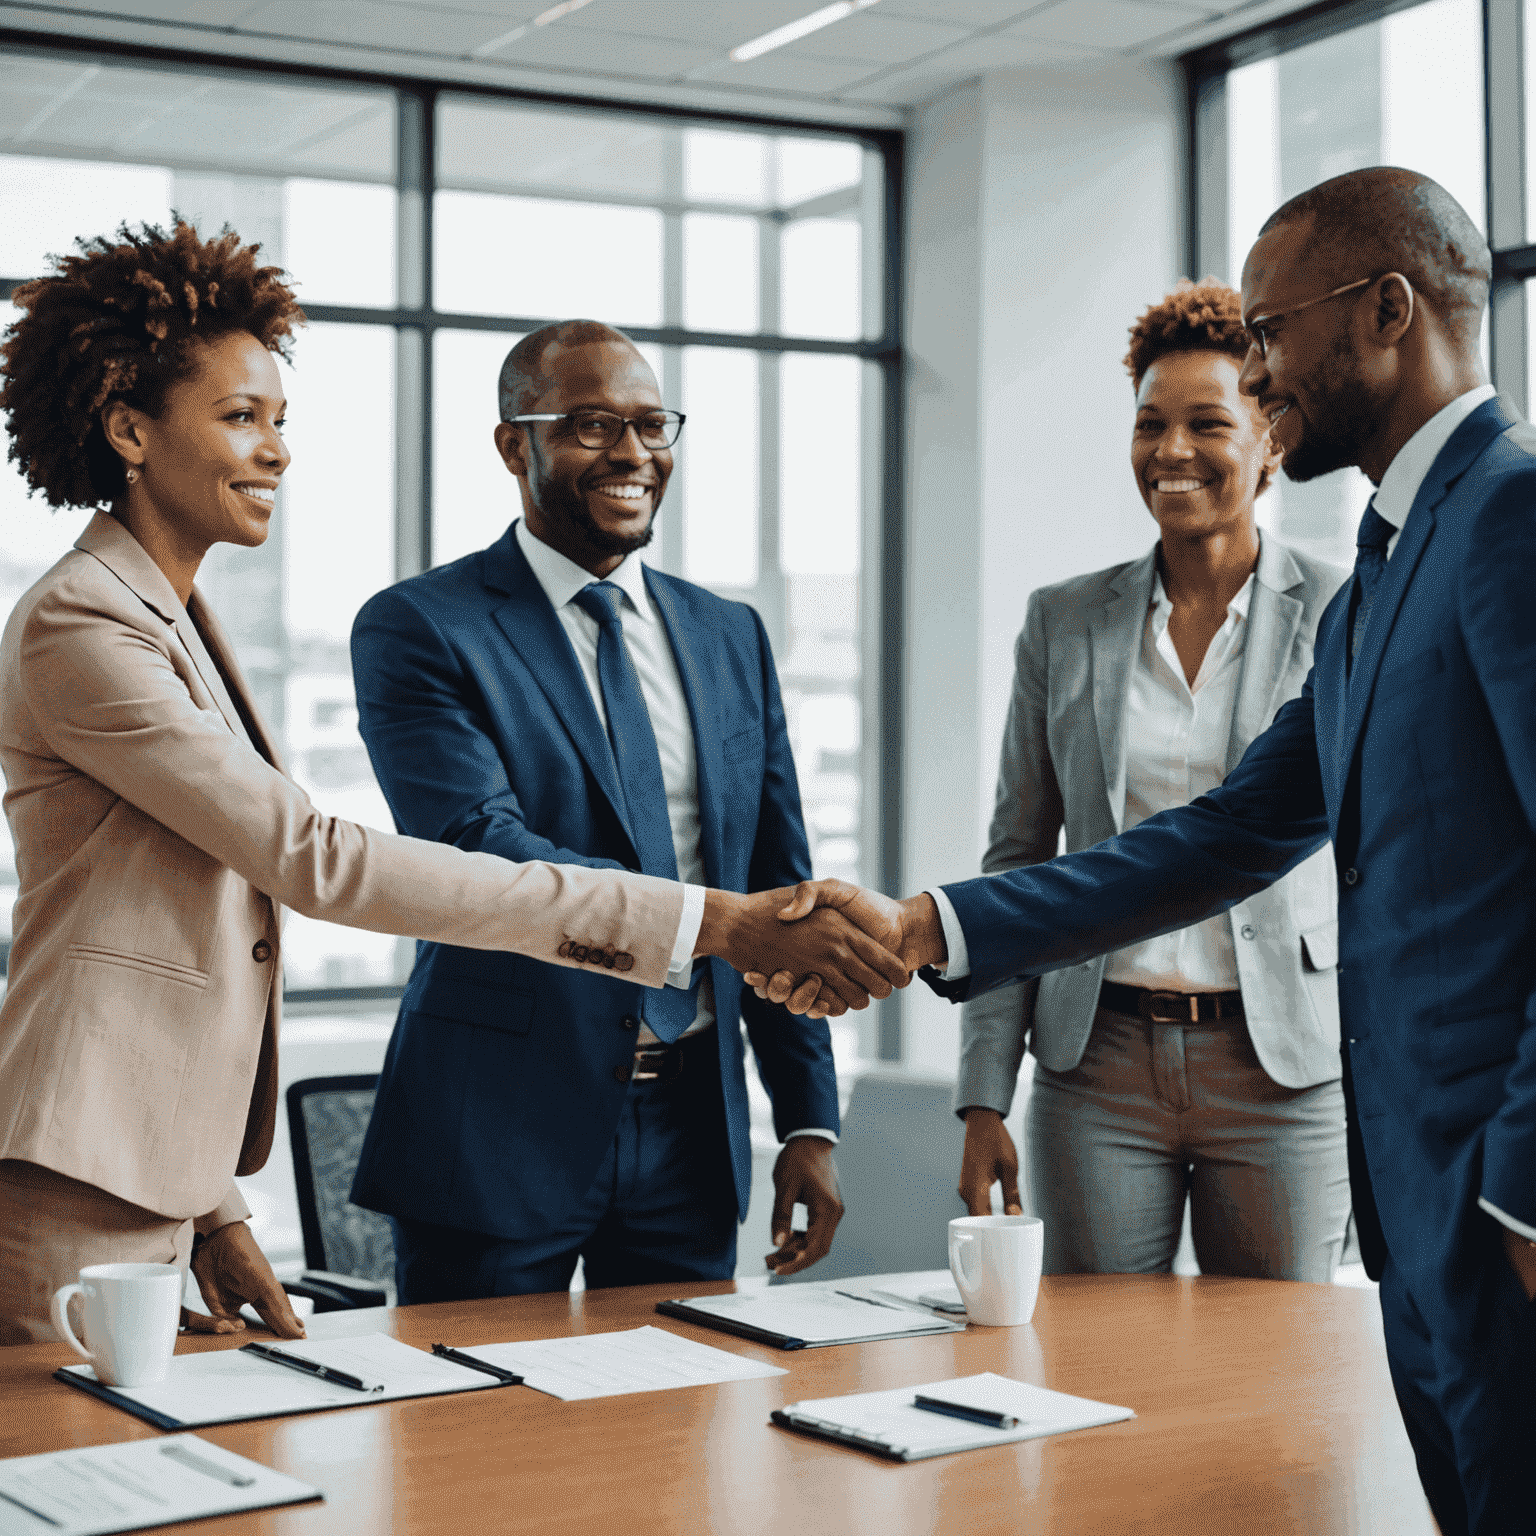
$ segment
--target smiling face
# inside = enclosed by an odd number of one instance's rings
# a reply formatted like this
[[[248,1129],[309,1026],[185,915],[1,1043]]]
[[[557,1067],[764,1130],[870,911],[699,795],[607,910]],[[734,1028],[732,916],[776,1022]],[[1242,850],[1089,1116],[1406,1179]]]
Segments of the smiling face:
[[[139,477],[127,495],[131,509],[165,528],[183,548],[200,552],[220,541],[255,548],[268,537],[278,484],[292,457],[280,434],[286,404],[273,355],[249,332],[232,332],[197,347],[194,373],[169,388],[160,414],[154,418],[119,403],[108,410],[107,433]]]
[[[646,449],[631,426],[611,449],[595,450],[581,446],[570,419],[556,422],[497,426],[496,443],[509,470],[519,479],[528,527],[535,536],[596,574],[607,574],[627,555],[651,542],[653,523],[674,464],[670,449]],[[554,345],[544,359],[543,375],[548,385],[535,400],[520,404],[519,414],[568,414],[583,409],[604,410],[628,420],[663,407],[652,368],[630,344],[612,339],[564,348]]]
[[[1370,287],[1284,316],[1270,333],[1266,357],[1251,348],[1242,370],[1242,390],[1255,399],[1285,457],[1287,478],[1302,482],[1357,464],[1361,445],[1373,434],[1380,411],[1365,383],[1350,323],[1354,307]],[[1244,317],[1266,316],[1326,294],[1361,274],[1336,275],[1332,269],[1307,258],[1313,219],[1278,226],[1256,242],[1245,263],[1241,285]]]
[[[1239,389],[1240,364],[1236,358],[1216,350],[1165,353],[1147,369],[1138,391],[1131,459],[1143,499],[1166,538],[1201,538],[1252,529],[1254,500],[1266,474],[1272,475],[1278,463],[1264,419]]]

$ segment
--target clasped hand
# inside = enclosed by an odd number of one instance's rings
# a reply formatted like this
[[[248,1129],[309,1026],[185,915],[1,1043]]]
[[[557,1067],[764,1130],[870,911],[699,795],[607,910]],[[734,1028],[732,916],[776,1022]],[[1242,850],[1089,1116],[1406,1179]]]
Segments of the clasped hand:
[[[741,972],[760,997],[784,1005],[792,1012],[819,1018],[866,1007],[871,996],[882,999],[907,984],[917,966],[943,956],[936,909],[926,895],[902,903],[846,881],[829,879],[747,896],[710,891],[696,952],[720,955]]]

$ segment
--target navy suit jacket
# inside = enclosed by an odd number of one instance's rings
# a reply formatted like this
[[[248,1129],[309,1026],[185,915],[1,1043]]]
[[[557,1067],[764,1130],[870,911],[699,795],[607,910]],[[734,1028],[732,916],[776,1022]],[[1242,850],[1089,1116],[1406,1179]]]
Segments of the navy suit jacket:
[[[1351,581],[1323,613],[1309,680],[1216,791],[1080,854],[946,888],[968,940],[971,976],[935,988],[956,997],[1057,968],[1212,915],[1277,879],[1332,836],[1339,875],[1340,1001],[1356,1213],[1367,1267],[1378,1276],[1388,1252],[1438,1337],[1473,1328],[1466,1306],[1497,1231],[1475,1203],[1480,1195],[1519,1222],[1536,1223],[1536,435],[1495,398],[1473,412],[1450,439],[1421,487],[1382,580],[1351,677],[1346,672]]]
[[[509,529],[492,547],[388,588],[364,605],[353,628],[352,651],[361,733],[400,832],[509,858],[638,869],[607,736],[562,624]],[[384,1212],[509,1238],[541,1236],[558,1224],[587,1192],[615,1132],[627,1091],[614,1072],[632,1059],[644,988],[614,973],[557,967],[515,955],[422,943],[399,1010],[352,1193],[357,1204]],[[677,659],[696,743],[703,861],[710,886],[742,892],[792,884],[812,873],[794,768],[769,642],[755,610],[649,568],[645,578]],[[838,1130],[838,1103],[828,1028],[757,1000],[728,965],[711,964],[726,1115],[719,1151],[729,1150],[741,1216],[747,1209],[752,1169],[740,1018],[746,1023],[780,1136],[805,1126]]]

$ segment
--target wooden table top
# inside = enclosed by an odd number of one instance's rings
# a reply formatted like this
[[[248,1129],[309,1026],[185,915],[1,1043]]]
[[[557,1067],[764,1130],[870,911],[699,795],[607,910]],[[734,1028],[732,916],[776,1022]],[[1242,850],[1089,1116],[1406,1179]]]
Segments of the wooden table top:
[[[462,1345],[631,1328],[649,1323],[788,1368],[786,1376],[567,1404],[519,1387],[207,1428],[196,1433],[323,1489],[325,1503],[194,1523],[178,1529],[238,1536],[420,1536],[440,1532],[696,1532],[819,1536],[823,1533],[1143,1532],[1177,1536],[1262,1532],[1267,1536],[1433,1536],[1388,1377],[1375,1293],[1344,1287],[1218,1278],[1116,1276],[1046,1278],[1031,1325],[786,1353],[654,1314],[657,1299],[719,1292],[720,1286],[657,1286],[339,1314],[315,1319],[311,1338],[384,1330],[418,1347],[440,1340]],[[902,1466],[771,1427],[769,1410],[798,1400],[914,1384],[987,1370],[1136,1410],[1135,1421]],[[76,1358],[62,1344],[0,1348],[0,1456],[157,1436],[148,1424],[50,1379],[53,1369]],[[244,1343],[183,1336],[177,1353]]]

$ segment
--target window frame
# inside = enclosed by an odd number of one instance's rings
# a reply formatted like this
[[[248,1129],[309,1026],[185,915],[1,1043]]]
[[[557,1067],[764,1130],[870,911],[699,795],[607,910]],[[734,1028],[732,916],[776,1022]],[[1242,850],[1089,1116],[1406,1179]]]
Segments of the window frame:
[[[1528,413],[1528,344],[1526,279],[1536,277],[1536,243],[1526,238],[1524,23],[1523,0],[1481,0],[1483,39],[1484,127],[1487,228],[1493,259],[1489,338],[1492,381],[1524,413]],[[1186,80],[1189,203],[1186,212],[1186,247],[1191,272],[1213,271],[1227,262],[1227,172],[1226,78],[1230,71],[1413,9],[1425,0],[1347,0],[1317,5],[1199,49],[1181,58]]]
[[[877,428],[864,456],[879,480],[861,531],[861,706],[863,717],[863,835],[871,852],[869,866],[882,890],[895,895],[899,884],[902,777],[901,725],[904,562],[904,133],[895,130],[546,92],[430,77],[243,58],[179,48],[58,36],[0,27],[0,52],[21,57],[91,59],[198,73],[212,79],[264,79],[389,90],[396,102],[397,295],[392,307],[307,303],[304,311],[314,322],[392,326],[396,336],[396,430],[395,580],[419,574],[431,564],[433,477],[432,411],[434,338],[438,330],[525,333],[559,316],[480,315],[438,310],[432,302],[433,199],[436,188],[436,129],[438,101],[444,96],[722,128],[856,141],[879,156],[882,247],[878,255],[881,297],[878,335],[849,341],[764,333],[710,332],[675,324],[626,328],[633,339],[670,348],[701,346],[747,350],[761,356],[823,352],[859,358],[878,369],[881,384]],[[323,1004],[398,999],[402,986],[285,989],[289,1003]],[[880,1060],[900,1060],[900,1013],[889,1004],[880,1010],[876,1043]],[[25,277],[0,272],[0,298],[8,299]]]

